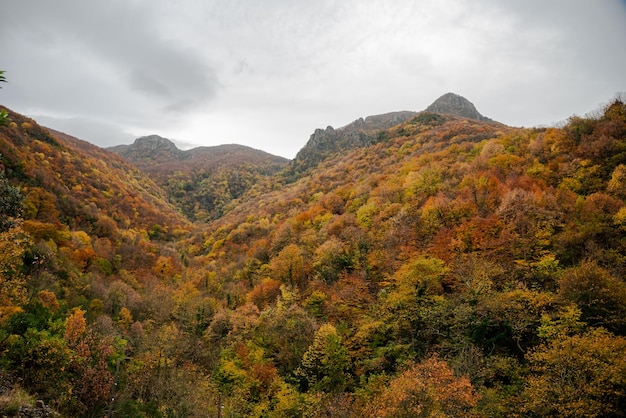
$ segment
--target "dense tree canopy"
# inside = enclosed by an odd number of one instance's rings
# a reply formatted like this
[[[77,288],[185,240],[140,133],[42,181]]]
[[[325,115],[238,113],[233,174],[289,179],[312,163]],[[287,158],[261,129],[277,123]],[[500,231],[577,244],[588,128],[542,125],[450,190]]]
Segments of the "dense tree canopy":
[[[0,412],[10,416],[18,398],[27,403],[41,399],[65,416],[183,417],[212,415],[265,417],[436,416],[559,416],[620,417],[626,409],[626,203],[626,106],[617,99],[596,117],[572,117],[564,127],[525,129],[443,115],[421,114],[366,138],[375,138],[335,152],[326,149],[314,166],[266,176],[268,184],[246,185],[222,217],[197,216],[191,207],[172,207],[167,192],[122,159],[77,140],[39,127],[35,122],[11,112],[12,124],[0,127],[0,351],[0,387],[11,394],[0,393]],[[186,205],[193,200],[186,192],[171,200]],[[203,184],[208,196],[223,186]]]

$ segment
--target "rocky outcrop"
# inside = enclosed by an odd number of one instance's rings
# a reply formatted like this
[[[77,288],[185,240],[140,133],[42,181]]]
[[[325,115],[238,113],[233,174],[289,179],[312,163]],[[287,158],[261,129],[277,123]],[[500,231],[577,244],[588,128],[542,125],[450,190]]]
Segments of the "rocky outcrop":
[[[461,96],[454,93],[447,93],[440,97],[424,110],[431,113],[440,113],[460,117],[483,121],[490,121],[492,120],[480,114],[473,103]]]
[[[54,411],[49,407],[41,400],[37,400],[35,406],[22,405],[19,409],[17,417],[22,418],[42,418],[57,417],[60,415]]]
[[[371,116],[364,119],[360,118],[350,124],[338,129],[329,126],[325,129],[316,129],[305,146],[300,151],[292,162],[288,171],[291,177],[296,178],[305,171],[316,166],[326,158],[340,151],[352,149],[371,145],[385,138],[382,131],[405,122],[421,114],[428,113],[435,113],[488,122],[492,122],[492,120],[480,114],[472,103],[463,97],[453,93],[447,93],[439,98],[422,112],[403,111]]]
[[[404,122],[417,115],[419,113],[408,111],[402,111],[360,118],[343,127],[336,129],[329,125],[326,129],[316,129],[305,146],[299,151],[296,157],[292,162],[290,167],[291,175],[296,177],[301,173],[315,166],[328,157],[337,152],[371,145],[381,140],[379,133],[384,130]]]
[[[184,155],[183,151],[179,150],[173,142],[166,138],[161,137],[157,135],[151,135],[138,138],[130,145],[121,145],[109,148],[107,149],[117,154],[132,162],[143,161],[153,163],[161,163],[176,160],[181,160]]]

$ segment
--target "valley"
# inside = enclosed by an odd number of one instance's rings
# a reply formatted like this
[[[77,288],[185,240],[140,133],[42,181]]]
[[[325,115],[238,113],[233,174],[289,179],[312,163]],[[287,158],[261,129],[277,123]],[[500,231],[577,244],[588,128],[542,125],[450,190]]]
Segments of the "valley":
[[[466,98],[447,93],[422,112],[403,111],[361,118],[345,127],[318,129],[292,161],[237,144],[181,150],[171,141],[156,135],[139,138],[134,143],[103,150],[80,139],[39,126],[37,122],[7,109],[8,120],[0,129],[0,414],[11,415],[21,405],[34,405],[38,399],[63,416],[180,417],[221,416],[266,417],[448,416],[452,417],[623,416],[626,405],[626,105],[617,98],[594,116],[571,116],[562,127],[512,128],[482,115]]]

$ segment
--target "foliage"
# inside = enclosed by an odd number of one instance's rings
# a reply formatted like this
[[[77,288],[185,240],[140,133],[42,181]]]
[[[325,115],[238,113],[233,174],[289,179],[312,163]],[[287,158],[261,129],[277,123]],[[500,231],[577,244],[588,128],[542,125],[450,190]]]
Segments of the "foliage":
[[[220,406],[224,416],[622,416],[624,411],[626,271],[626,107],[616,100],[595,118],[573,117],[564,128],[525,129],[434,114],[406,115],[378,130],[366,118],[347,129],[318,132],[321,154],[305,152],[282,173],[262,158],[248,166],[244,154],[226,156],[210,170],[194,163],[182,168],[171,161],[148,176],[122,159],[73,138],[39,127],[34,121],[11,112],[14,124],[0,127],[2,227],[0,235],[0,372],[22,379],[9,389],[25,399],[42,399],[66,416],[115,416],[155,417],[216,415]]]
[[[26,283],[26,278],[22,271],[23,267],[23,260],[30,241],[20,226],[15,226],[6,231],[0,232],[0,324],[5,323],[12,315],[21,311],[20,305],[24,304],[27,300]]]
[[[15,219],[21,215],[23,197],[18,187],[10,185],[5,175],[4,171],[0,170],[0,232],[4,232],[15,225]]]
[[[317,331],[312,343],[309,348],[304,354],[302,358],[302,363],[296,374],[301,380],[301,386],[306,390],[314,392],[341,392],[347,389],[351,379],[349,372],[350,366],[350,362],[347,349],[343,346],[341,337],[339,336],[335,327],[330,324],[324,324]]]
[[[366,410],[369,416],[390,417],[444,417],[473,416],[472,408],[476,406],[480,396],[476,394],[469,379],[465,376],[457,377],[447,364],[436,356],[432,356],[420,363],[413,365],[393,379],[370,401]]]
[[[560,336],[541,346],[528,355],[531,371],[523,396],[525,413],[529,416],[594,417],[601,416],[623,416],[626,399],[626,339],[614,336],[600,328],[592,330],[582,335]]]

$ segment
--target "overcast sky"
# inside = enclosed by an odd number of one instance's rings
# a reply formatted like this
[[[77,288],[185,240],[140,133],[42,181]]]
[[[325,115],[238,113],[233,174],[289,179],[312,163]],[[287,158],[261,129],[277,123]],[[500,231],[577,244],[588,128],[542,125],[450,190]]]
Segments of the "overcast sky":
[[[182,147],[239,143],[292,159],[316,127],[341,127],[360,117],[400,110],[422,110],[441,95],[451,91],[470,99],[483,115],[513,126],[549,125],[575,114],[584,115],[626,90],[626,1],[610,0],[431,0],[92,0],[23,0],[0,2],[0,66],[7,80],[0,91],[0,103],[47,125],[104,147],[133,141],[136,137],[153,133],[173,139]]]

